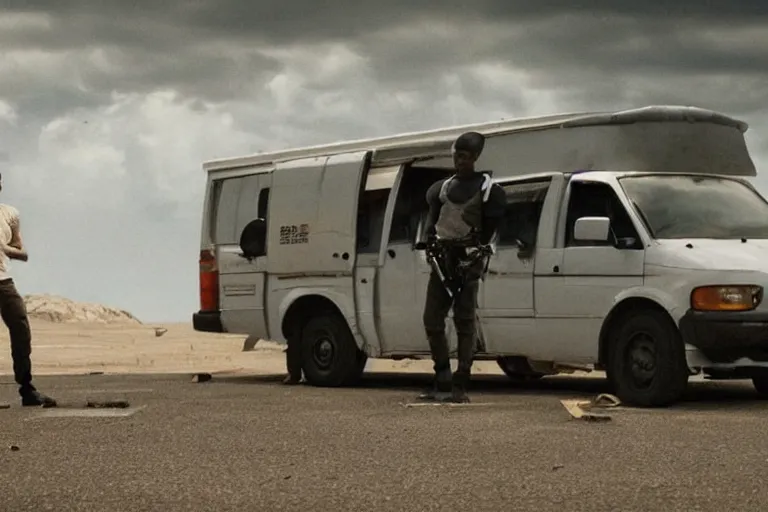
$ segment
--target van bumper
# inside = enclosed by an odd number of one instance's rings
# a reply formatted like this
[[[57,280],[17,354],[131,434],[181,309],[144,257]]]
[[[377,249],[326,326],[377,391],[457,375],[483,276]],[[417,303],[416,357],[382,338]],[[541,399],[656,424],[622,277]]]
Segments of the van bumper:
[[[224,332],[221,320],[221,311],[200,311],[193,314],[193,327],[195,331],[218,333]]]
[[[684,342],[693,346],[700,350],[705,357],[714,363],[731,363],[741,358],[748,358],[752,360],[761,362],[768,361],[768,313],[760,311],[734,312],[706,312],[690,310],[680,320],[680,329]]]

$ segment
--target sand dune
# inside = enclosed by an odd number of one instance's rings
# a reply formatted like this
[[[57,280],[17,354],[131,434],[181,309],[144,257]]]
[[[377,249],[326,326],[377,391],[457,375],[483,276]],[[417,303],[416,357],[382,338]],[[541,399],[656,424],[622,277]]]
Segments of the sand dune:
[[[135,316],[128,312],[100,304],[77,302],[60,296],[47,294],[25,295],[24,299],[29,317],[59,323],[87,323],[110,324],[137,324],[141,323]]]

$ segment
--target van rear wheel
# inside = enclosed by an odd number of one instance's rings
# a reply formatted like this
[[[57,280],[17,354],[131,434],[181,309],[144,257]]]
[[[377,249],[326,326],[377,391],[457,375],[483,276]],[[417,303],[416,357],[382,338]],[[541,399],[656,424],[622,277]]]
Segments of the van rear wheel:
[[[679,400],[685,392],[689,374],[685,357],[684,345],[675,324],[662,312],[651,310],[644,310],[631,313],[621,319],[613,332],[607,369],[608,378],[622,402],[632,405],[646,407],[656,407],[669,405]]]
[[[336,387],[351,384],[359,378],[365,366],[365,356],[359,349],[347,325],[342,316],[332,313],[312,317],[305,326],[302,332],[301,350],[302,354],[302,365],[307,382],[312,385],[323,387]]]

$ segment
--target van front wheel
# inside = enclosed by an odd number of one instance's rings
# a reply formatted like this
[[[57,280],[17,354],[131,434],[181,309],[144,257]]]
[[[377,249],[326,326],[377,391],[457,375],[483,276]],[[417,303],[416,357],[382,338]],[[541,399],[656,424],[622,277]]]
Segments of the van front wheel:
[[[311,318],[303,329],[301,345],[303,370],[308,383],[315,386],[326,387],[336,387],[349,384],[356,380],[362,372],[360,351],[344,319],[337,314],[326,314]]]
[[[688,379],[688,372],[683,343],[674,323],[662,311],[644,310],[631,313],[620,320],[613,333],[607,370],[609,380],[615,388],[615,392],[621,401],[630,405],[649,407],[665,406],[680,400],[686,388]]]

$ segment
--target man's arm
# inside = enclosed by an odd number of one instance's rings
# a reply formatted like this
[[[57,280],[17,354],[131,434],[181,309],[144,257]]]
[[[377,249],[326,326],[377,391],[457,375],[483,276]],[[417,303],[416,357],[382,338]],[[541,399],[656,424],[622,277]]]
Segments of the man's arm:
[[[426,199],[429,209],[426,221],[424,234],[428,237],[436,235],[435,226],[439,217],[441,205],[439,194],[444,180],[440,180],[432,184],[427,191],[426,195]]]
[[[11,241],[6,245],[2,247],[3,252],[11,259],[23,261],[28,261],[28,253],[24,247],[20,227],[20,223],[18,219],[11,223],[11,228],[12,232]]]
[[[499,184],[493,184],[490,193],[488,200],[483,206],[483,228],[480,234],[480,240],[481,244],[488,244],[497,230],[506,212],[506,194]]]

